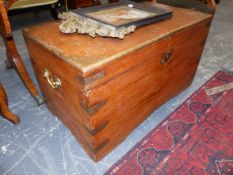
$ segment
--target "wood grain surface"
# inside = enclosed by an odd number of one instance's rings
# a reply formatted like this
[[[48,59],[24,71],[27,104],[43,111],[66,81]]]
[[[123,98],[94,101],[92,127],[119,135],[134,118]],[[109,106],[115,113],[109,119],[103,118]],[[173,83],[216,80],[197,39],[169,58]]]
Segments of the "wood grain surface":
[[[197,23],[201,20],[207,19],[211,17],[210,15],[194,11],[187,10],[178,8],[172,8],[165,6],[165,7],[173,10],[173,17],[169,20],[165,20],[161,22],[150,25],[137,29],[134,33],[130,34],[122,40],[113,38],[104,38],[100,37],[92,38],[90,36],[78,34],[64,34],[60,32],[58,28],[59,22],[47,23],[43,25],[37,26],[30,28],[24,29],[24,33],[28,35],[36,41],[42,45],[47,48],[61,59],[62,59],[78,69],[83,73],[87,73],[106,64],[119,58],[129,53],[146,46],[165,37],[169,36],[178,31],[189,27],[192,25]]]
[[[147,117],[157,108],[171,98],[178,94],[190,85],[195,74],[208,34],[212,16],[196,12],[174,8],[174,17],[170,20],[140,28],[134,33],[128,36],[123,40],[107,38],[92,38],[88,36],[76,34],[72,35],[63,35],[57,30],[58,23],[54,22],[30,28],[24,30],[24,35],[38,82],[46,101],[49,110],[59,118],[68,127],[91,158],[96,161],[101,159],[119,144]],[[51,83],[58,79],[61,81],[61,87],[57,89],[52,88]],[[45,69],[50,71],[49,81],[43,76]],[[42,29],[46,26],[46,30]]]

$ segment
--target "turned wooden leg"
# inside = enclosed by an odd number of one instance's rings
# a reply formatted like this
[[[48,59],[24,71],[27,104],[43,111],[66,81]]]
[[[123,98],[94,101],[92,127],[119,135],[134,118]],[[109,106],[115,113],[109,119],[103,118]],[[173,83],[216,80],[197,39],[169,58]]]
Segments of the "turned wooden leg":
[[[8,68],[14,68],[20,77],[22,81],[28,90],[35,99],[37,101],[38,105],[40,105],[44,103],[43,99],[39,94],[30,77],[19,54],[16,48],[14,41],[12,37],[8,37],[10,38],[5,38],[6,50],[7,57],[8,59],[6,62],[7,69]]]
[[[0,114],[5,118],[11,122],[15,124],[19,123],[20,121],[20,120],[19,116],[16,115],[11,112],[10,111],[8,105],[8,100],[4,89],[2,85],[0,83]]]

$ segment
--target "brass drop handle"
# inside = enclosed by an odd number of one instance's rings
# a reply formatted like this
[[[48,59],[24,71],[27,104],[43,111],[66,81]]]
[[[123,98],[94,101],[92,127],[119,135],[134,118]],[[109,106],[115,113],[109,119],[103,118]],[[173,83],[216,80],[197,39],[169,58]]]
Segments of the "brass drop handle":
[[[169,52],[164,53],[161,60],[160,59],[161,64],[165,64],[171,59],[172,55],[172,51],[167,51]]]
[[[46,69],[44,71],[44,76],[43,74],[44,78],[46,78],[48,82],[51,86],[52,88],[57,90],[58,89],[60,88],[62,84],[60,79],[54,76],[53,77],[51,76],[49,71]]]

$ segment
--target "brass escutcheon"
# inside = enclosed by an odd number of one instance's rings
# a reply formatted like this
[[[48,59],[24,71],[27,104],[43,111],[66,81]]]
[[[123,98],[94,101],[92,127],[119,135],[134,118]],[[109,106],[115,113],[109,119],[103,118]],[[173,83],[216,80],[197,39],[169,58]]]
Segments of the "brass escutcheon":
[[[46,78],[48,82],[52,88],[57,90],[57,89],[61,88],[62,84],[60,79],[54,76],[53,77],[51,76],[49,71],[46,69],[44,71],[44,76],[43,74],[44,78]]]
[[[169,52],[164,53],[161,60],[160,59],[161,64],[166,64],[170,59],[172,55],[172,51],[167,51]]]

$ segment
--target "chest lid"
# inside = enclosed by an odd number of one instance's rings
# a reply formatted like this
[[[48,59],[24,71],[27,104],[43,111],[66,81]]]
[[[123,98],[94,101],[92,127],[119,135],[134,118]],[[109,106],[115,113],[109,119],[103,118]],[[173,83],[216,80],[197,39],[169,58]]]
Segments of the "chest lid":
[[[203,20],[211,17],[211,15],[206,14],[199,12],[184,9],[176,8],[172,8],[168,6],[163,7],[173,11],[173,16],[170,20],[166,20],[158,23],[139,28],[133,33],[126,36],[123,40],[112,38],[105,38],[99,37],[93,38],[89,36],[76,33],[74,34],[64,34],[60,32],[58,28],[59,22],[51,22],[40,25],[27,28],[23,30],[25,36],[26,35],[44,47],[45,47],[64,61],[68,63],[73,67],[77,68],[81,73],[85,74],[105,65],[129,53],[146,46],[163,38],[172,34],[173,33],[188,27]],[[155,6],[159,6],[157,3]]]

